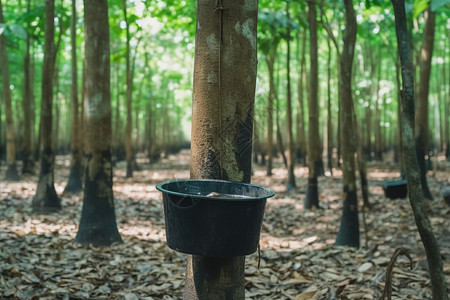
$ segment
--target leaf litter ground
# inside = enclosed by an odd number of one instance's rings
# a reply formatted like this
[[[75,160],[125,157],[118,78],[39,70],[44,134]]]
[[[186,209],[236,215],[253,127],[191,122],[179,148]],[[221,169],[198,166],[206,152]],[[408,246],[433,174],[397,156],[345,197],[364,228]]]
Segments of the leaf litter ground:
[[[74,243],[81,211],[82,195],[61,195],[63,211],[50,215],[32,215],[30,202],[35,192],[37,176],[29,176],[16,183],[0,182],[0,299],[181,299],[184,283],[186,256],[168,248],[165,241],[164,220],[161,196],[154,185],[167,179],[184,179],[189,177],[189,151],[183,151],[150,165],[141,159],[140,168],[131,179],[125,179],[125,163],[118,163],[115,169],[114,186],[117,221],[124,243],[102,248],[83,247]],[[333,246],[338,229],[342,206],[341,175],[336,169],[333,177],[319,177],[320,202],[323,209],[307,211],[303,209],[307,179],[307,168],[296,167],[297,188],[286,193],[287,172],[277,163],[273,177],[266,177],[264,166],[255,166],[252,182],[274,189],[276,196],[267,201],[260,243],[261,252],[246,256],[246,299],[379,299],[383,292],[386,276],[386,267],[394,251],[400,247],[406,248],[415,262],[411,270],[407,257],[399,257],[394,267],[392,299],[431,299],[431,291],[425,254],[407,199],[390,200],[385,198],[381,185],[383,181],[399,177],[399,173],[393,164],[369,163],[369,188],[372,210],[365,213],[367,229],[365,234],[361,215],[361,249]],[[450,185],[450,163],[440,160],[439,168],[430,173],[429,184],[435,198],[428,206],[429,216],[441,249],[447,281],[450,287],[450,211],[439,192]],[[54,182],[60,196],[68,177],[69,157],[58,156]],[[1,175],[5,172],[3,165]]]

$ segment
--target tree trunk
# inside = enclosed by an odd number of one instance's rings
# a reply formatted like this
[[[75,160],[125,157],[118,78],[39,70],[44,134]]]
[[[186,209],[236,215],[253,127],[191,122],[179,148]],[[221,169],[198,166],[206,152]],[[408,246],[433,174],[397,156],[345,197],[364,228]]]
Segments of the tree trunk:
[[[32,111],[32,93],[33,87],[31,75],[31,59],[30,55],[31,39],[30,35],[27,35],[26,41],[26,45],[24,61],[24,90],[23,101],[24,123],[24,141],[22,149],[23,162],[22,169],[22,174],[34,174],[34,169],[35,165],[33,153],[32,132],[34,129],[32,114],[35,114]],[[27,0],[27,12],[31,11],[31,1]]]
[[[107,0],[99,0],[94,2],[85,2],[84,10],[85,16],[85,31],[86,35],[85,46],[86,67],[85,90],[86,109],[84,113],[85,153],[86,161],[84,171],[84,194],[81,218],[79,228],[75,240],[79,244],[90,244],[99,246],[122,242],[117,226],[115,214],[112,184],[111,137],[110,68],[109,33]]]
[[[56,192],[54,185],[54,152],[52,140],[52,117],[54,65],[55,61],[54,56],[56,55],[54,41],[54,0],[46,0],[45,5],[46,14],[44,54],[44,58],[42,75],[41,128],[41,141],[42,145],[41,164],[41,168],[36,193],[33,199],[32,205],[34,213],[47,213],[59,210],[61,209],[61,204]]]
[[[358,208],[356,187],[355,164],[355,130],[353,118],[352,68],[354,53],[354,47],[356,39],[357,27],[356,18],[352,0],[344,0],[346,21],[343,39],[343,50],[341,51],[339,72],[340,70],[339,83],[341,125],[341,133],[342,159],[344,201],[343,206],[343,213],[336,241],[336,245],[344,245],[356,247],[360,246],[359,235]]]
[[[287,29],[287,40],[286,69],[286,74],[287,104],[287,108],[286,112],[287,116],[287,133],[288,135],[287,140],[288,156],[287,154],[288,176],[287,189],[289,190],[295,188],[296,186],[294,170],[295,166],[294,148],[294,144],[292,130],[293,125],[292,116],[292,102],[291,91],[290,68],[290,42],[291,34],[289,26]],[[287,16],[289,19],[289,2],[286,2],[286,10]]]
[[[220,179],[242,182],[250,182],[251,170],[253,111],[257,67],[256,38],[258,4],[256,0],[247,1],[241,0],[230,2],[218,0],[217,4],[213,1],[199,0],[197,10],[197,25],[194,70],[191,157],[191,179],[201,178]],[[216,258],[189,256],[188,268],[185,289],[185,299],[245,299],[244,279],[245,257]]]
[[[429,189],[426,177],[427,169],[425,163],[425,156],[428,157],[429,137],[428,102],[429,86],[431,71],[431,64],[434,40],[435,14],[430,8],[425,11],[426,22],[424,30],[422,47],[420,53],[419,65],[420,67],[420,79],[418,89],[417,99],[416,122],[416,137],[415,137],[417,156],[420,170],[421,179],[420,179],[425,198],[432,200],[431,193]]]
[[[268,107],[268,127],[267,150],[268,155],[267,164],[267,176],[272,176],[274,146],[273,148],[274,140],[273,130],[274,124],[273,120],[274,106],[274,102],[276,98],[276,93],[274,81],[274,66],[276,54],[276,44],[270,55],[266,60],[269,72],[269,84]]]
[[[427,214],[423,190],[420,185],[421,177],[416,154],[414,135],[415,122],[414,115],[414,84],[412,58],[411,49],[409,43],[408,31],[406,21],[404,0],[391,0],[394,8],[398,50],[400,56],[402,68],[402,91],[401,95],[402,109],[402,142],[403,158],[405,162],[409,196],[410,201],[417,227],[423,243],[426,252],[429,268],[433,296],[433,300],[447,300],[449,299],[445,276],[443,272],[443,265],[441,256],[438,245],[432,230]]]
[[[132,88],[131,65],[130,42],[131,38],[129,28],[129,24],[127,14],[127,7],[126,0],[122,0],[123,6],[124,20],[126,24],[126,88],[126,125],[125,140],[126,160],[127,164],[126,173],[126,177],[129,178],[133,177],[133,157],[132,134]]]
[[[72,84],[71,88],[72,108],[72,119],[71,142],[71,163],[70,172],[67,184],[63,193],[77,193],[82,191],[82,181],[81,177],[82,167],[82,160],[79,127],[79,115],[78,92],[77,64],[76,37],[76,24],[77,20],[76,9],[76,1],[72,1],[72,14],[71,35],[72,73]]]
[[[308,129],[308,167],[309,171],[308,176],[308,184],[304,207],[306,209],[310,209],[314,207],[319,208],[318,187],[318,176],[320,164],[319,160],[320,154],[319,136],[318,99],[318,62],[317,29],[317,19],[315,2],[308,1],[308,17],[310,37],[310,67],[309,86],[308,109],[309,116]]]
[[[307,153],[306,148],[305,142],[306,138],[305,129],[305,121],[304,98],[304,84],[305,76],[306,54],[306,28],[302,36],[302,40],[301,55],[299,75],[297,89],[297,94],[299,105],[299,115],[300,121],[298,125],[297,140],[297,145],[298,149],[297,152],[297,156],[305,162]]]
[[[331,176],[333,176],[333,136],[334,136],[332,128],[332,121],[331,98],[331,56],[332,58],[331,51],[331,47],[329,39],[327,39],[328,53],[328,62],[327,60],[328,65],[327,70],[327,163],[329,171]]]
[[[4,34],[0,34],[0,58],[3,88],[3,99],[5,107],[6,123],[6,154],[7,168],[5,178],[5,180],[18,181],[20,177],[17,171],[16,160],[16,151],[15,140],[14,125],[12,108],[11,101],[11,94],[9,78],[9,72],[8,59],[6,45],[6,38]],[[0,0],[0,23],[4,25],[3,11],[2,4]]]

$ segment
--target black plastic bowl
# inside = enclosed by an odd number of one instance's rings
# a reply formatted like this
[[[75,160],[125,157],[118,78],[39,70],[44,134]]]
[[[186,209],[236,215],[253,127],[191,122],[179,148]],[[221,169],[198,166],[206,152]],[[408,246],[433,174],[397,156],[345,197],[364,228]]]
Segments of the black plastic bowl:
[[[387,181],[382,184],[385,194],[385,196],[390,199],[406,198],[407,196],[407,180],[404,179],[400,180]]]
[[[163,194],[167,244],[171,249],[188,254],[216,257],[228,257],[248,255],[256,251],[259,240],[265,205],[267,198],[274,196],[274,192],[268,189],[258,185],[218,180],[173,180],[160,183],[155,187]]]

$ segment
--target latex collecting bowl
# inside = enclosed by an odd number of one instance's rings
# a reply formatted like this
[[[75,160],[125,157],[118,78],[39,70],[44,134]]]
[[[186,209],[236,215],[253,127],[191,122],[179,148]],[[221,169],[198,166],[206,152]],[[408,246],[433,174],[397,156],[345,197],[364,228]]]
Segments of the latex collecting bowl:
[[[203,180],[189,179],[187,180],[171,180],[157,184],[156,188],[162,192],[163,198],[167,245],[172,249],[184,253],[202,256],[221,257],[230,257],[247,255],[256,251],[259,240],[264,211],[267,198],[274,196],[274,192],[262,186],[244,183],[219,180]]]

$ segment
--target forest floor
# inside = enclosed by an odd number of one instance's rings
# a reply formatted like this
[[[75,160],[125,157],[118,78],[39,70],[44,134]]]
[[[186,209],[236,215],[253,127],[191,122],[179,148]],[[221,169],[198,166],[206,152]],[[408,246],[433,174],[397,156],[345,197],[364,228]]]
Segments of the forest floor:
[[[165,239],[164,220],[161,194],[155,188],[155,184],[168,179],[184,179],[189,177],[189,152],[185,150],[151,165],[143,158],[138,161],[141,167],[130,180],[125,177],[125,164],[121,162],[115,167],[114,186],[116,212],[119,229],[124,243],[102,248],[83,247],[74,243],[82,205],[82,195],[62,195],[62,212],[49,215],[32,215],[31,202],[36,188],[37,176],[24,176],[20,182],[0,182],[0,299],[182,299],[187,255],[168,249]],[[395,250],[402,247],[408,250],[414,262],[412,269],[406,256],[398,257],[393,274],[392,299],[432,299],[425,254],[407,199],[390,200],[385,198],[381,184],[400,175],[393,163],[369,162],[368,166],[369,190],[372,209],[365,213],[367,228],[366,234],[360,213],[361,249],[333,246],[338,229],[342,205],[341,173],[335,169],[334,177],[319,177],[320,204],[323,209],[307,211],[303,209],[307,179],[307,168],[296,167],[297,189],[286,192],[287,173],[280,163],[275,165],[273,177],[267,177],[263,166],[255,165],[252,182],[273,189],[277,194],[267,201],[260,242],[261,254],[258,269],[258,252],[247,256],[245,270],[246,299],[381,299],[386,279],[386,268]],[[428,203],[428,211],[442,254],[447,281],[450,287],[450,209],[442,199],[440,190],[450,185],[450,163],[441,161],[438,170],[429,173],[428,183],[436,200]],[[55,177],[56,191],[61,195],[68,177],[69,156],[58,156]],[[1,165],[0,174],[5,174],[5,165]]]

